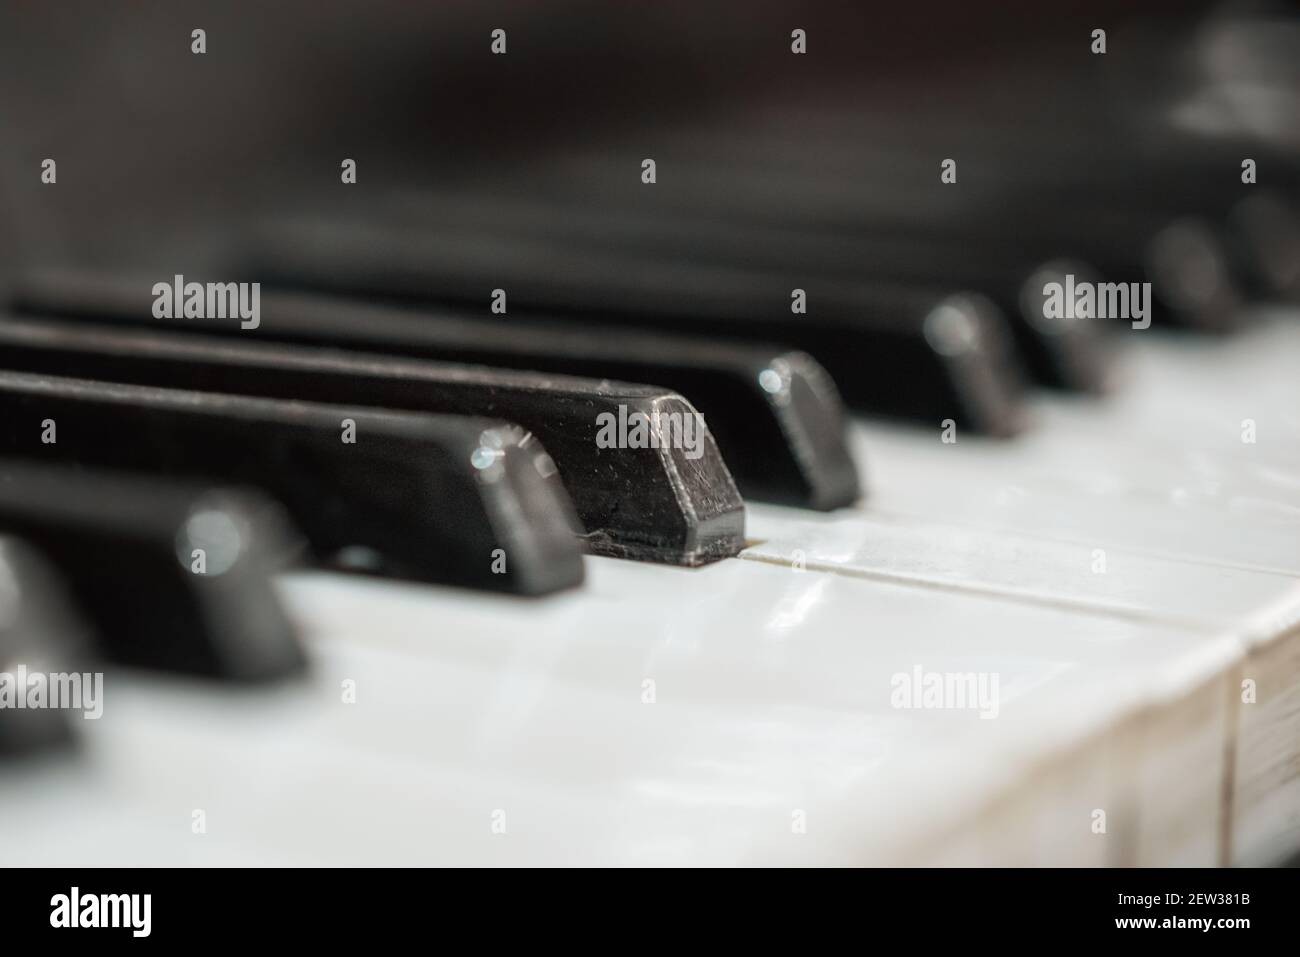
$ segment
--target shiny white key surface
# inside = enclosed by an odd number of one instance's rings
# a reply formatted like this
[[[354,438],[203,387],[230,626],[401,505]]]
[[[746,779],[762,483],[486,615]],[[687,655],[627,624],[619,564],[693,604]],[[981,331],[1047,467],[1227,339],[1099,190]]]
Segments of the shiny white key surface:
[[[642,567],[595,560],[587,590],[543,603],[486,603],[477,597],[359,580],[306,575],[288,588],[314,640],[320,672],[297,693],[240,696],[238,709],[182,693],[117,688],[100,723],[87,728],[92,746],[105,739],[98,772],[149,825],[137,859],[200,859],[231,850],[217,822],[259,832],[275,820],[271,851],[326,861],[375,860],[376,845],[403,860],[471,861],[484,852],[494,808],[506,810],[509,829],[492,851],[492,860],[674,862],[787,859],[892,837],[922,808],[920,827],[943,816],[951,799],[995,788],[1025,762],[1153,695],[1173,694],[1234,659],[1238,647],[1215,636],[842,577],[730,561],[700,573],[668,570],[663,597],[647,592]],[[890,677],[919,665],[931,670],[997,670],[1000,682],[998,717],[985,721],[973,713],[892,709]],[[36,856],[46,852],[71,811],[34,789],[23,814]],[[894,803],[909,778],[940,768],[964,775],[961,785]],[[820,825],[813,840],[791,843],[791,815],[802,808]],[[205,809],[210,830],[201,840],[188,833],[191,808]],[[339,701],[344,678],[357,682],[357,704]],[[879,815],[895,820],[884,834],[863,827]],[[655,681],[655,704],[642,703],[645,680]]]
[[[317,573],[289,576],[282,589],[307,634],[316,667],[293,687],[238,692],[140,675],[110,683],[102,722],[84,722],[84,754],[0,777],[0,834],[8,863],[518,863],[1213,863],[1260,860],[1300,844],[1296,772],[1300,570],[1295,403],[1269,369],[1300,368],[1300,325],[1270,327],[1201,355],[1194,346],[1135,338],[1128,388],[1100,407],[1044,399],[1036,408],[1039,430],[1014,443],[939,442],[939,432],[857,424],[871,495],[857,508],[826,516],[762,506],[751,511],[751,547],[739,559],[692,571],[592,558],[585,588],[540,602]],[[990,674],[998,677],[997,712],[895,708],[893,679],[916,670]],[[1257,419],[1259,443],[1237,449],[1244,417]],[[1259,679],[1259,702],[1240,704],[1241,678]],[[206,813],[206,833],[193,833],[193,811]],[[343,682],[355,682],[356,704],[343,703]],[[1224,816],[1239,839],[1220,843]],[[1094,833],[1095,812],[1105,812],[1106,833]],[[1094,571],[1095,549],[1105,552],[1105,572]]]
[[[1183,623],[1191,629],[1228,628],[1246,614],[1277,596],[1294,579],[1282,574],[1168,558],[1136,550],[928,520],[909,516],[864,514],[849,523],[835,516],[810,516],[790,510],[756,506],[751,509],[750,534],[759,541],[748,549],[744,557],[786,565],[801,563],[817,570],[954,591],[1001,595],[1053,607],[1103,611],[1129,618]]]
[[[955,444],[943,445],[937,422],[929,441],[915,430],[865,425],[855,431],[856,452],[867,465],[871,494],[862,507],[874,516],[904,516],[1056,539],[1089,548],[1110,547],[1206,563],[1300,574],[1300,379],[1295,375],[1300,348],[1300,323],[1282,316],[1255,333],[1230,340],[1191,340],[1134,334],[1125,356],[1125,387],[1099,408],[1076,400],[1040,401],[1035,409],[1035,427],[1011,443],[960,436]],[[1242,442],[1243,420],[1254,420],[1256,442]]]

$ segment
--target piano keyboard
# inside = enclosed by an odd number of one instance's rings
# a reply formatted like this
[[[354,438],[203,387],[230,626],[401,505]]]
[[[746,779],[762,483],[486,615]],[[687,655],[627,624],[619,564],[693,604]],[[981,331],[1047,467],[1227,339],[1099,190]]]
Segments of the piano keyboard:
[[[5,268],[0,347],[0,823],[8,865],[1273,865],[1300,851],[1300,148],[1299,22],[1269,8],[1212,7],[1181,19],[1158,6],[1147,13],[1108,8],[1110,50],[1089,54],[1089,30],[1030,16],[1012,35],[1041,52],[993,67],[951,49],[926,71],[885,61],[881,74],[918,85],[914,104],[835,52],[783,88],[742,95],[705,70],[698,107],[644,126],[608,121],[582,139],[547,136],[522,160],[486,143],[451,176],[419,173],[419,148],[380,143],[353,183],[272,177],[275,201],[231,185],[231,208],[152,240],[131,228],[131,214],[49,209],[101,145],[63,136],[58,182],[5,183],[21,250]],[[1047,289],[1132,284],[1120,316],[1051,312]],[[82,704],[51,709],[28,695],[27,675],[79,677]],[[536,112],[551,84],[515,45],[522,73],[473,83],[511,87]],[[257,283],[255,312],[203,313],[241,283]],[[799,65],[780,24],[764,71]],[[833,40],[834,5],[812,4],[813,39]],[[215,71],[268,69],[243,47],[224,63],[213,47]],[[968,70],[986,84],[930,97]],[[31,38],[52,27],[31,12],[15,25]],[[1142,62],[1187,73],[1146,84]],[[538,28],[522,8],[516,45]],[[1059,108],[1077,125],[1044,126]],[[630,82],[611,62],[610,91]]]

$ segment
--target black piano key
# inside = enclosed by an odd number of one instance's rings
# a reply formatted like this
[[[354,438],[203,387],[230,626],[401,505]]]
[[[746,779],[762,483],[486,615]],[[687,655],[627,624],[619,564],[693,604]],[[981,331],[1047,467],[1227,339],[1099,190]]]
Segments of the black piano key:
[[[594,553],[691,565],[735,554],[743,545],[743,503],[700,415],[681,397],[654,387],[441,364],[393,357],[359,356],[320,349],[201,336],[172,335],[146,330],[1,318],[0,323],[0,368],[153,386],[429,412],[500,417],[530,430],[551,456],[575,504],[589,547]],[[608,442],[640,421],[647,422],[647,447],[621,447]]]
[[[382,572],[420,580],[527,594],[545,593],[578,584],[582,578],[581,552],[573,535],[569,502],[539,443],[526,444],[519,429],[493,420],[382,411],[115,384],[0,371],[0,454],[41,461],[204,478],[261,487],[287,506],[291,518],[321,559],[373,566]]]
[[[284,518],[280,506],[250,491],[216,489],[201,485],[5,460],[0,461],[0,531],[23,536],[59,568],[77,605],[94,629],[93,651],[112,662],[238,681],[266,681],[300,672],[306,660],[295,631],[273,591],[271,577],[296,557],[300,544]]]
[[[553,322],[520,324],[471,317],[445,310],[415,312],[325,296],[305,296],[262,291],[260,327],[246,333],[223,321],[154,319],[148,283],[82,272],[55,271],[26,276],[11,292],[16,309],[55,318],[72,316],[89,321],[115,320],[173,332],[228,333],[237,339],[337,346],[351,350],[658,385],[684,395],[703,415],[742,494],[748,498],[827,510],[852,503],[860,493],[858,473],[844,441],[845,418],[837,388],[825,370],[805,353],[753,344],[632,331],[615,336],[594,336],[581,326]]]
[[[1025,312],[1024,284],[1046,272],[1074,272],[1080,279],[1093,270],[1084,262],[1038,260],[1010,244],[966,242],[946,236],[876,232],[869,229],[823,231],[755,222],[692,218],[653,202],[633,203],[636,193],[619,203],[593,203],[579,192],[515,197],[461,190],[455,194],[398,193],[386,218],[425,231],[433,229],[486,240],[499,232],[556,245],[597,243],[638,257],[708,263],[768,273],[776,269],[812,280],[819,276],[841,282],[897,280],[934,288],[971,289],[988,296],[1004,313],[1027,372],[1038,382],[1051,388],[1103,392],[1107,378],[1107,358],[1098,323],[1061,322],[1045,318],[1039,302],[1037,311]]]
[[[1262,191],[1238,202],[1228,211],[1226,228],[1230,243],[1230,251],[1239,270],[1248,274],[1253,282],[1253,292],[1262,297],[1275,297],[1292,301],[1300,297],[1300,208],[1278,192]]]
[[[1115,193],[1095,183],[1054,189],[1030,188],[1005,172],[1033,165],[1032,161],[992,162],[979,168],[998,188],[971,189],[970,162],[960,187],[941,184],[937,170],[940,151],[897,169],[872,172],[867,168],[774,168],[757,164],[748,155],[675,168],[673,181],[655,194],[656,203],[674,210],[687,225],[695,219],[790,227],[831,235],[883,234],[907,242],[941,240],[992,247],[1026,260],[1082,259],[1105,282],[1151,282],[1155,322],[1217,332],[1238,327],[1241,293],[1215,223],[1191,209],[1173,210],[1126,189]],[[585,193],[591,203],[626,203],[634,188],[625,181],[626,158],[598,155],[574,159],[561,188]]]
[[[1151,318],[1158,325],[1177,325],[1208,332],[1227,332],[1239,328],[1243,319],[1241,277],[1234,269],[1222,227],[1214,217],[1143,199],[1142,195],[1096,185],[1041,190],[999,203],[1004,215],[1016,225],[1015,245],[1044,257],[1071,254],[1082,258],[1091,266],[1100,282],[1150,282]],[[972,241],[993,241],[998,237],[991,225],[992,217],[974,217],[963,223],[953,223],[950,229]]]
[[[488,313],[492,289],[506,291],[508,314],[499,321],[517,324],[556,314],[587,325],[594,335],[618,334],[630,327],[709,337],[780,343],[807,351],[832,374],[847,403],[867,412],[934,422],[950,418],[962,427],[995,435],[1014,434],[1021,426],[1021,383],[1004,318],[992,307],[975,307],[973,297],[888,283],[848,283],[682,261],[661,261],[594,246],[579,248],[504,236],[464,240],[416,229],[345,227],[316,223],[283,226],[269,232],[257,255],[258,274],[284,285],[349,293],[407,303],[450,303]],[[936,325],[961,332],[941,342],[929,333]],[[806,313],[795,312],[795,289],[805,292]]]
[[[84,620],[71,608],[67,587],[47,559],[22,540],[0,533],[0,685],[4,706],[0,708],[0,759],[16,759],[65,748],[75,743],[82,713],[94,713],[102,699],[102,685],[83,690],[84,673],[79,673],[76,693],[84,710],[18,707],[18,695],[23,695],[25,706],[29,687],[54,675],[70,676],[83,663],[91,632]],[[71,678],[65,686],[72,690]]]

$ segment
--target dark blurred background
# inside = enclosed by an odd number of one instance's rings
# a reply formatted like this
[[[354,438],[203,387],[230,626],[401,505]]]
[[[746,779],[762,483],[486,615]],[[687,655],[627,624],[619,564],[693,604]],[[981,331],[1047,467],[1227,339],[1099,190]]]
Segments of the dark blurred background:
[[[1232,183],[1238,163],[1237,139],[1292,163],[1300,145],[1296,95],[1300,25],[1293,4],[1165,2],[856,4],[823,0],[802,3],[394,2],[283,2],[5,3],[0,18],[0,243],[5,273],[33,264],[64,263],[193,269],[238,243],[250,222],[285,208],[346,209],[382,189],[530,188],[531,183],[560,184],[570,192],[599,188],[624,159],[627,189],[635,189],[641,157],[657,158],[661,193],[673,190],[673,163],[713,164],[719,157],[772,166],[807,186],[828,173],[905,197],[916,220],[958,214],[946,206],[926,207],[938,190],[937,158],[960,159],[963,203],[996,210],[1003,196],[1043,180],[1177,190],[1161,158],[1171,150],[1198,151]],[[339,163],[347,156],[358,162],[358,187],[339,189]],[[490,31],[507,30],[508,54],[490,55]],[[57,187],[40,183],[41,160],[57,160]],[[792,56],[790,31],[807,30],[808,54]],[[1092,29],[1107,30],[1107,54],[1090,53]],[[191,30],[206,30],[207,54],[191,54]]]

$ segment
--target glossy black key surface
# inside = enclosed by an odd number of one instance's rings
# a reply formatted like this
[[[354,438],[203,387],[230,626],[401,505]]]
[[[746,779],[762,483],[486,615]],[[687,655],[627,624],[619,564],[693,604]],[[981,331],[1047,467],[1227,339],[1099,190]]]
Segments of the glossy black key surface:
[[[155,386],[404,410],[499,417],[527,428],[550,454],[575,504],[589,549],[598,554],[693,565],[736,554],[744,544],[744,505],[701,417],[680,395],[649,387],[603,381],[513,372],[214,337],[169,335],[145,330],[0,318],[0,368]],[[630,436],[639,420],[645,420],[647,445]],[[624,447],[619,440],[619,429],[640,447]]]
[[[805,165],[791,167],[758,163],[732,147],[725,155],[676,169],[671,187],[656,193],[656,201],[681,219],[685,231],[698,219],[755,227],[792,227],[815,234],[845,237],[884,236],[904,248],[915,243],[941,242],[990,250],[997,256],[1044,263],[1078,257],[1108,282],[1151,281],[1156,321],[1217,331],[1236,327],[1240,290],[1229,268],[1224,242],[1212,219],[1198,213],[1196,204],[1162,204],[1131,188],[1052,182],[1028,184],[1018,178],[1029,164],[1022,159],[980,164],[981,186],[948,187],[934,173],[936,155],[916,157],[873,170],[869,164],[826,164],[815,173]],[[631,191],[621,173],[627,160],[597,154],[575,159],[572,177],[557,188],[585,193],[589,202],[625,204]],[[1055,172],[1050,159],[1040,163]],[[815,152],[800,143],[801,153]]]
[[[0,453],[45,463],[61,462],[255,485],[282,502],[318,557],[420,580],[527,594],[546,593],[580,583],[582,564],[567,495],[539,443],[526,443],[519,429],[493,420],[405,413],[115,384],[24,373],[0,372]]]
[[[1294,301],[1300,300],[1300,206],[1277,192],[1265,190],[1239,201],[1227,213],[1227,233],[1230,252],[1238,269],[1249,275],[1256,295]]]
[[[416,312],[333,297],[262,292],[260,327],[246,332],[222,320],[177,320],[153,318],[150,283],[92,273],[63,271],[29,275],[11,293],[16,308],[57,319],[73,316],[85,320],[126,322],[172,332],[227,333],[240,342],[267,341],[338,346],[352,350],[652,384],[683,394],[703,415],[744,497],[827,510],[852,503],[860,492],[858,473],[845,445],[845,417],[837,389],[825,370],[805,353],[760,345],[631,330],[615,336],[597,335],[573,323],[511,323],[442,310]]]
[[[299,551],[299,540],[287,525],[280,506],[254,493],[135,476],[32,464],[0,459],[0,532],[21,535],[57,566],[81,611],[94,628],[94,650],[112,662],[241,681],[263,681],[299,672],[306,661],[295,631],[273,591],[271,576],[286,567]]]
[[[492,289],[506,291],[508,315],[498,319],[516,324],[556,314],[587,324],[593,335],[618,335],[625,327],[783,344],[807,351],[830,372],[848,403],[867,412],[935,422],[951,417],[959,426],[997,435],[1013,434],[1020,428],[1020,381],[1005,320],[993,305],[974,306],[974,297],[892,283],[844,282],[676,260],[656,260],[593,244],[579,248],[506,235],[461,238],[414,229],[301,221],[270,229],[256,248],[256,275],[290,285],[414,303],[449,302],[488,315]],[[936,323],[945,328],[965,327],[960,336],[938,343],[932,330]],[[796,288],[806,295],[806,313],[792,312]]]
[[[74,742],[82,714],[93,714],[102,703],[102,680],[96,689],[91,666],[90,688],[81,688],[88,675],[78,671],[74,687],[72,673],[88,663],[84,653],[92,634],[83,619],[71,607],[67,586],[46,558],[23,541],[0,532],[0,702],[0,759],[15,759],[66,747]],[[39,683],[45,682],[45,703],[50,704],[48,684],[51,675],[58,675],[61,685],[83,709],[18,706],[18,695],[24,696],[24,706]]]
[[[1008,211],[1018,222],[1016,243],[1047,254],[1069,250],[1083,257],[1105,282],[1149,283],[1152,308],[1149,318],[1158,325],[1174,324],[1211,332],[1228,332],[1241,326],[1241,289],[1233,272],[1222,235],[1208,218],[1169,211],[1100,204],[1088,193],[1040,195],[1022,209]],[[973,242],[989,236],[973,223],[963,231]]]
[[[594,203],[578,190],[540,196],[462,191],[452,194],[403,192],[375,203],[388,222],[460,237],[523,236],[555,246],[585,246],[593,243],[644,259],[709,263],[763,273],[784,272],[794,284],[825,278],[848,284],[858,280],[903,282],[936,289],[973,290],[989,296],[1005,316],[1027,370],[1039,383],[1057,388],[1095,392],[1104,390],[1107,376],[1106,352],[1096,323],[1050,321],[1040,308],[1026,312],[1025,284],[1049,271],[1074,271],[1081,279],[1090,267],[1081,262],[1039,260],[1008,243],[966,242],[946,235],[901,234],[897,231],[807,229],[754,221],[694,217],[631,193],[619,202]]]

